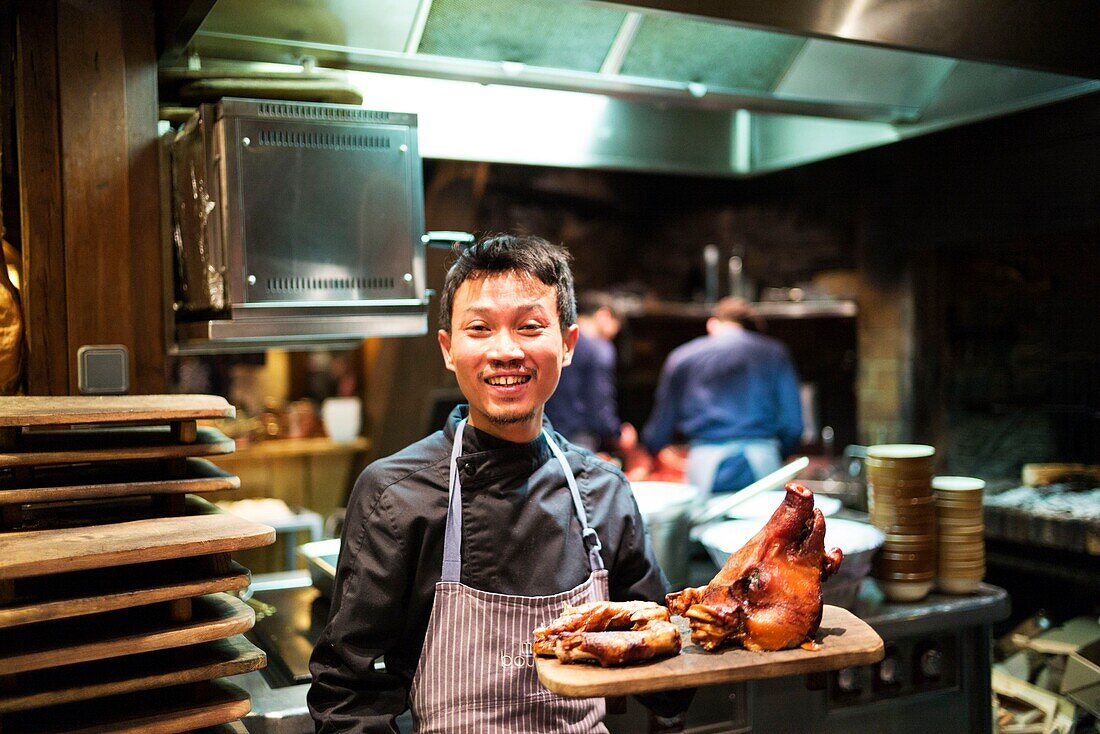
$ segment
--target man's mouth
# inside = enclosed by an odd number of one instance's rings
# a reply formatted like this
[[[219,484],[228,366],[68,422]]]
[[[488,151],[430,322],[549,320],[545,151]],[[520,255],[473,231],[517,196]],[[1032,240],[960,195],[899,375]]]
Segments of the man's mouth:
[[[498,376],[492,376],[485,378],[485,382],[494,386],[510,386],[524,384],[531,380],[531,375],[500,375]]]

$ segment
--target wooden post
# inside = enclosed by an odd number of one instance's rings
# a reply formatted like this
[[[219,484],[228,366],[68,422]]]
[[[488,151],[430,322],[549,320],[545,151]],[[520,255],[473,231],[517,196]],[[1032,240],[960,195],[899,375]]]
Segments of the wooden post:
[[[153,506],[156,512],[161,516],[176,517],[184,515],[186,511],[186,495],[179,493],[173,493],[169,494],[164,494],[154,495],[153,500]]]
[[[164,462],[168,478],[177,479],[181,479],[186,477],[188,473],[188,464],[186,458],[172,458]]]
[[[179,421],[171,423],[171,433],[173,440],[179,443],[190,444],[195,442],[197,438],[197,422],[193,420],[189,421]]]
[[[186,622],[191,620],[193,612],[192,598],[175,599],[169,602],[169,617],[171,621],[178,622]]]
[[[22,431],[21,427],[0,427],[0,451],[10,452],[14,452],[18,451],[19,442]]]
[[[202,557],[211,576],[220,576],[229,574],[232,569],[231,553],[216,553],[207,555]]]
[[[155,7],[151,0],[120,2],[69,0],[16,0],[15,128],[17,133],[24,282],[21,294],[26,320],[28,394],[71,395],[77,392],[75,356],[80,345],[124,343],[131,353],[133,391],[140,393],[162,393],[167,384],[160,220]],[[104,125],[87,124],[89,120],[111,121]]]
[[[8,504],[6,505],[0,505],[0,530],[11,530],[21,527],[24,521],[24,516],[22,506],[18,504]]]
[[[69,395],[68,310],[66,287],[61,168],[61,115],[58,96],[61,83],[58,70],[57,5],[54,0],[21,0],[16,3],[15,124],[17,139],[20,192],[21,248],[23,260],[23,286],[21,294],[25,318],[27,393],[33,395]]]

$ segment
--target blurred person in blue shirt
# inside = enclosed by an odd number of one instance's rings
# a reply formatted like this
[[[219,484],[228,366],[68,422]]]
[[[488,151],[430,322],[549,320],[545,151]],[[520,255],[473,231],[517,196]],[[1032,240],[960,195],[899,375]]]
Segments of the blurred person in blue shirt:
[[[744,299],[729,297],[717,302],[707,323],[707,334],[672,350],[661,370],[653,411],[642,433],[643,444],[653,453],[671,443],[678,433],[688,441],[687,480],[705,493],[734,491],[781,467],[782,458],[798,448],[803,427],[798,377],[786,347],[778,340],[744,328],[753,315],[751,307]]]
[[[571,364],[563,370],[557,388],[546,405],[545,411],[557,431],[573,443],[593,451],[619,449],[620,434],[625,430],[627,434],[637,437],[633,427],[620,421],[617,410],[616,379],[616,353],[613,341],[621,329],[621,321],[607,294],[590,292],[577,296],[579,336]]]

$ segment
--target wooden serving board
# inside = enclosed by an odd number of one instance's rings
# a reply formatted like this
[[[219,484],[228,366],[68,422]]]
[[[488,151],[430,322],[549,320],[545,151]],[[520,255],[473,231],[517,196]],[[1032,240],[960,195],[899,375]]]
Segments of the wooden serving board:
[[[228,558],[228,553],[131,565],[119,568],[99,569],[25,579],[16,589],[14,603],[0,605],[0,628],[78,616],[246,588],[250,582],[250,572]],[[223,570],[218,570],[214,559],[224,559]]]
[[[250,734],[243,724],[237,721],[224,724],[192,730],[189,734]]]
[[[9,635],[0,648],[0,676],[188,645],[225,638],[248,631],[254,625],[255,615],[250,606],[227,594],[214,594],[193,599],[193,613],[188,621],[172,621],[166,607],[155,613],[147,607],[142,607],[88,616],[42,623],[28,629],[21,635]]]
[[[220,511],[215,505],[188,494],[185,516],[159,517],[93,526],[40,530],[29,530],[0,533],[0,581],[12,579],[182,557],[227,552],[270,545],[275,539],[275,529]]]
[[[0,690],[0,715],[25,710],[186,683],[190,683],[245,673],[262,668],[266,663],[266,654],[241,635],[225,639],[182,647],[25,673],[17,676],[14,689]]]
[[[181,442],[168,425],[110,429],[50,430],[25,433],[18,439],[17,449],[0,453],[0,468],[13,467],[30,467],[55,464],[70,464],[86,462],[123,461],[193,457],[233,453],[235,442],[213,427],[199,427],[194,442]]]
[[[249,695],[235,686],[221,681],[204,681],[195,683],[83,701],[13,714],[0,719],[1,730],[29,734],[174,734],[230,723],[248,714],[251,708]]]
[[[159,494],[204,493],[240,489],[240,479],[206,460],[198,458],[182,459],[179,476],[171,475],[160,462],[119,463],[73,466],[62,465],[37,469],[27,478],[0,483],[0,504],[20,504]]]
[[[167,422],[235,417],[235,408],[220,396],[184,394],[178,395],[91,396],[25,396],[0,398],[0,427],[16,427],[104,423]]]
[[[847,610],[825,604],[817,638],[821,648],[815,651],[797,649],[768,652],[757,652],[731,647],[708,652],[691,642],[687,621],[680,617],[672,617],[681,629],[683,647],[679,655],[634,665],[606,668],[584,663],[563,664],[555,658],[536,657],[536,668],[541,683],[552,692],[569,697],[591,697],[624,695],[818,672],[877,662],[884,657],[884,642],[871,627]]]

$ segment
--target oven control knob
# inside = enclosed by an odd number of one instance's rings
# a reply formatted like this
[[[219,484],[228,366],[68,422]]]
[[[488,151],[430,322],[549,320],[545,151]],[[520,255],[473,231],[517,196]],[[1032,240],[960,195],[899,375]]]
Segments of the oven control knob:
[[[925,651],[921,656],[919,660],[920,671],[926,679],[937,679],[942,675],[943,669],[943,654],[934,647]]]
[[[859,690],[859,681],[857,668],[844,668],[837,672],[837,686],[839,690],[845,693],[851,693]]]
[[[878,676],[881,683],[888,685],[892,685],[898,682],[898,662],[897,658],[891,657],[886,657],[881,661],[878,671]]]

